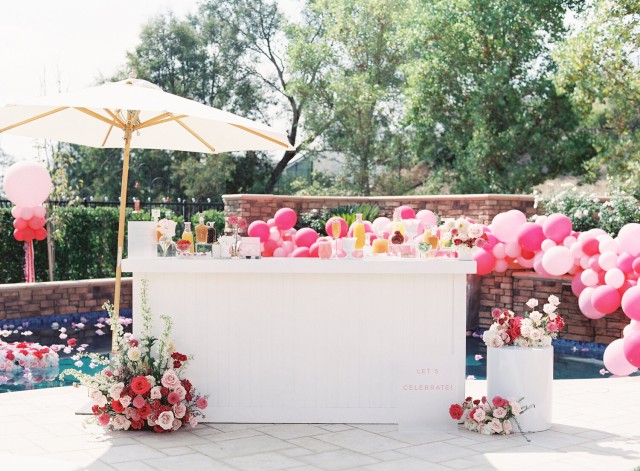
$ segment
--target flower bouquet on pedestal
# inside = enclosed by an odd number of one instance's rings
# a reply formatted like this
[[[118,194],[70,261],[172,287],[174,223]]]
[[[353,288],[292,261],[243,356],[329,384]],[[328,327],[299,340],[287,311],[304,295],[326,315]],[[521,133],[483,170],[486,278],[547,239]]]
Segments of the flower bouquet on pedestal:
[[[110,324],[117,337],[117,354],[110,359],[93,353],[80,355],[90,358],[93,365],[106,365],[102,372],[92,375],[71,369],[62,372],[61,377],[68,375],[73,376],[89,389],[89,395],[93,402],[93,417],[99,424],[116,430],[145,429],[161,432],[175,431],[185,425],[195,426],[207,404],[207,397],[199,395],[183,374],[190,357],[176,351],[175,346],[171,340],[172,320],[169,316],[161,316],[166,325],[159,339],[152,336],[151,330],[151,314],[147,302],[147,281],[142,279],[142,314],[143,326],[141,338],[137,339],[128,334],[124,334],[111,305],[105,305],[110,315]]]
[[[450,245],[457,253],[460,260],[471,260],[472,253],[475,247],[483,247],[488,241],[488,236],[484,233],[482,225],[474,223],[466,218],[462,217],[457,219],[449,218],[445,219],[439,229],[441,242],[446,245]]]

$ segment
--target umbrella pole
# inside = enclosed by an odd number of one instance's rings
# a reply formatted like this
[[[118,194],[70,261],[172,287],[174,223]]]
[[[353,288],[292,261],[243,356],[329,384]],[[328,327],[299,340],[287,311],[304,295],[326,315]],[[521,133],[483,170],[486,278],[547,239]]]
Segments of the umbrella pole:
[[[130,146],[131,141],[133,121],[132,116],[132,111],[127,111],[127,122],[124,131],[124,142],[125,140],[122,175],[118,232],[118,243],[117,256],[116,275],[114,297],[114,313],[119,317],[120,302],[121,280],[122,266],[121,268],[124,240],[124,230],[128,179]],[[112,356],[117,353],[116,331],[115,326],[112,326]]]

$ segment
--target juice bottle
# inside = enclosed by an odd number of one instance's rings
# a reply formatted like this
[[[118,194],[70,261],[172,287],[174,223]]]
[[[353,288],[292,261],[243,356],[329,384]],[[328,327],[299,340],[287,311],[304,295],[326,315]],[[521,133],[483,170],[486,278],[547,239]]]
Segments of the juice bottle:
[[[191,222],[185,222],[185,228],[181,238],[185,240],[189,240],[191,243],[189,250],[190,253],[194,253],[194,241],[193,234],[191,230]]]
[[[362,214],[357,213],[356,216],[356,221],[353,227],[353,237],[356,238],[355,249],[360,250],[364,248],[365,242],[365,227],[362,221]]]
[[[392,228],[391,233],[395,235],[395,232],[399,231],[402,236],[405,237],[405,229],[400,212],[397,208],[394,212],[394,214],[392,224]]]
[[[200,244],[201,243],[207,243],[207,226],[205,226],[204,221],[204,217],[202,213],[199,213],[199,223],[195,228],[196,238],[196,242]]]

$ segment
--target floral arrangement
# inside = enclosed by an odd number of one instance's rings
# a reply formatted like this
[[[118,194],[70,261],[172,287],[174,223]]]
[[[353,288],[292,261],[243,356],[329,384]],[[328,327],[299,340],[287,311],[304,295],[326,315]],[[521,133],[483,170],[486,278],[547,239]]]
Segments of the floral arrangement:
[[[175,221],[168,219],[164,218],[159,220],[157,224],[157,231],[160,235],[160,238],[166,238],[170,239],[174,237],[177,223]]]
[[[165,327],[159,340],[151,335],[151,313],[147,303],[147,281],[142,279],[141,306],[143,327],[140,339],[133,338],[131,334],[124,334],[111,305],[104,305],[110,315],[109,323],[116,334],[117,354],[110,360],[96,354],[81,354],[90,358],[93,365],[106,365],[102,372],[92,375],[71,369],[62,372],[61,377],[68,375],[73,376],[89,389],[93,404],[92,411],[98,423],[116,430],[149,429],[158,432],[174,431],[185,425],[195,426],[207,405],[207,397],[198,395],[191,383],[183,375],[190,357],[176,351],[174,343],[170,339],[173,320],[168,316],[161,316],[165,323]]]
[[[235,257],[239,255],[239,243],[238,234],[241,233],[247,229],[247,221],[234,215],[227,218],[227,224],[231,229],[233,237],[233,242],[230,247],[230,252],[231,256]]]
[[[447,245],[451,245],[455,247],[464,246],[469,248],[478,247],[483,247],[488,241],[488,236],[484,233],[482,225],[474,223],[466,218],[462,217],[457,219],[449,218],[444,219],[443,223],[439,228],[441,242]]]
[[[550,346],[552,341],[564,327],[565,321],[557,312],[557,307],[560,303],[556,296],[550,295],[547,303],[543,305],[542,312],[536,310],[539,302],[535,299],[530,299],[526,304],[532,311],[523,316],[516,316],[512,311],[495,308],[491,311],[494,321],[490,328],[483,333],[483,340],[488,347],[501,347],[505,345],[512,345],[526,347],[543,347]]]
[[[474,399],[467,397],[462,405],[458,404],[452,404],[448,412],[453,419],[461,422],[466,429],[486,435],[499,434],[507,435],[512,433],[513,427],[511,422],[512,418],[518,427],[517,417],[524,412],[534,406],[522,406],[520,403],[522,399],[517,400],[503,398],[499,396],[495,396],[490,403],[484,395],[481,399]]]

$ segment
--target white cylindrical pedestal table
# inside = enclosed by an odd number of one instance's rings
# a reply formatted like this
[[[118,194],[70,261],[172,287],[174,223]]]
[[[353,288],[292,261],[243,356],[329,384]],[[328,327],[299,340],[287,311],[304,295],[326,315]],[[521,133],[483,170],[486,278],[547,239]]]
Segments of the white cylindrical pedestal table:
[[[553,374],[553,347],[535,348],[511,346],[506,346],[497,348],[487,347],[487,399],[491,400],[496,395],[506,398],[517,400],[523,398],[522,405],[536,405],[517,418],[523,432],[535,432],[547,430],[551,427],[552,394]]]

